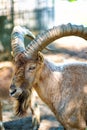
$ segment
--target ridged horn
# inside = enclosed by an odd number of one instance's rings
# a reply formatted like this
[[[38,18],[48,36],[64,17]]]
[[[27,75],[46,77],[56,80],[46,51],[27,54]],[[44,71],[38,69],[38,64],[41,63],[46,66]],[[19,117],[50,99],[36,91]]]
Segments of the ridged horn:
[[[27,29],[20,26],[15,26],[13,29],[11,36],[11,44],[13,52],[14,57],[18,54],[22,52],[25,52],[26,51],[24,43],[24,37],[26,36],[32,39],[36,38],[35,37],[32,33],[32,32]]]
[[[30,44],[28,44],[28,46],[26,48],[26,53],[27,53],[29,57],[36,58],[38,53],[38,51],[42,51],[46,46],[55,40],[65,36],[70,36],[72,35],[81,37],[87,40],[87,27],[85,27],[82,25],[73,25],[69,23],[69,24],[57,26],[58,27],[52,27],[54,28],[50,29],[43,33],[38,35],[33,41],[32,40]]]

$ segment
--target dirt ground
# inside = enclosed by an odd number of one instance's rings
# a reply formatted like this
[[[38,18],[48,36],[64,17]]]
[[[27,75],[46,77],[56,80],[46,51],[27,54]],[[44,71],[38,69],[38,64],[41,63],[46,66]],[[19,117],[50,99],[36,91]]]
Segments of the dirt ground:
[[[87,62],[87,41],[84,40],[79,38],[73,37],[68,37],[70,38],[65,38],[55,41],[56,42],[48,47],[50,47],[55,50],[51,51],[53,52],[47,51],[45,49],[44,53],[45,51],[45,56],[52,61],[59,62],[73,62],[78,61]],[[53,114],[47,106],[47,105],[42,102],[39,98],[37,95],[37,98],[40,109],[41,115],[41,123],[39,129],[40,130],[58,130],[58,128],[60,125],[56,120]],[[2,103],[3,116],[3,120],[4,122],[8,121],[12,121],[13,120],[18,119],[18,117],[15,117],[13,109],[13,101],[9,100],[8,100],[5,99]],[[29,115],[31,118],[31,114],[29,111]],[[4,73],[6,72],[2,73],[2,75],[6,74]],[[60,130],[63,130],[62,126]],[[28,130],[27,128],[26,130]]]

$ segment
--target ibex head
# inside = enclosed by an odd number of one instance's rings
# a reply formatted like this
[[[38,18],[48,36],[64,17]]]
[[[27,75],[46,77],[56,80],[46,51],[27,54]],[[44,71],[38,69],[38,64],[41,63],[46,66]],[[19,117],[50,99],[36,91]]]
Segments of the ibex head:
[[[81,26],[74,25],[68,24],[67,25],[63,25],[55,27],[39,35],[35,38],[33,34],[29,31],[26,29],[19,26],[18,26],[13,29],[12,36],[12,40],[11,45],[12,43],[12,48],[15,60],[15,72],[13,78],[12,83],[10,87],[10,95],[16,98],[18,102],[17,106],[16,107],[16,113],[19,114],[24,114],[26,111],[29,105],[31,96],[32,88],[35,84],[37,84],[41,70],[42,70],[44,62],[44,59],[41,53],[39,52],[41,51],[49,44],[55,40],[62,37],[67,36],[74,35],[79,36],[85,39],[87,39],[87,30],[85,27]],[[24,42],[24,36],[28,36],[33,39],[25,49]]]

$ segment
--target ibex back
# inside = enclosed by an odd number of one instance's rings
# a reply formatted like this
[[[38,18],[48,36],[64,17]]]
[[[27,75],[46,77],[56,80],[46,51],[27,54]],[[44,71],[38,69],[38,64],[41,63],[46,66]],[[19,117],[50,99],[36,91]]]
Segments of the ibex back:
[[[20,27],[15,27],[12,33],[12,47],[15,59],[15,66],[16,68],[11,87],[10,88],[10,94],[17,99],[18,102],[16,108],[16,112],[19,113],[23,114],[27,109],[29,107],[29,103],[31,99],[31,95],[32,89],[33,87],[37,92],[40,97],[49,107],[52,110],[56,117],[59,122],[63,125],[66,130],[85,130],[87,126],[87,70],[87,64],[85,63],[75,63],[69,64],[71,63],[63,64],[56,64],[51,62],[44,58],[44,57],[40,51],[42,50],[49,44],[53,41],[61,37],[73,35],[83,37],[81,38],[87,39],[87,28],[82,26],[68,24],[66,25],[62,25],[49,30],[46,32],[37,36],[29,45],[25,48],[23,40],[24,40],[24,36],[28,34],[27,33],[26,29],[21,28],[21,32],[19,28]]]

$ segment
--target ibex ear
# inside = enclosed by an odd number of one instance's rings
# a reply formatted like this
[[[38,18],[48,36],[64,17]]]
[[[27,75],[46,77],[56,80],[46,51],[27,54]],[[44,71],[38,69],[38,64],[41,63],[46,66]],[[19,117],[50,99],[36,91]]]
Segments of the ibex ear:
[[[13,52],[12,50],[11,52],[11,56],[14,57]]]
[[[40,63],[44,61],[44,59],[43,55],[39,50],[38,55],[38,60]]]

